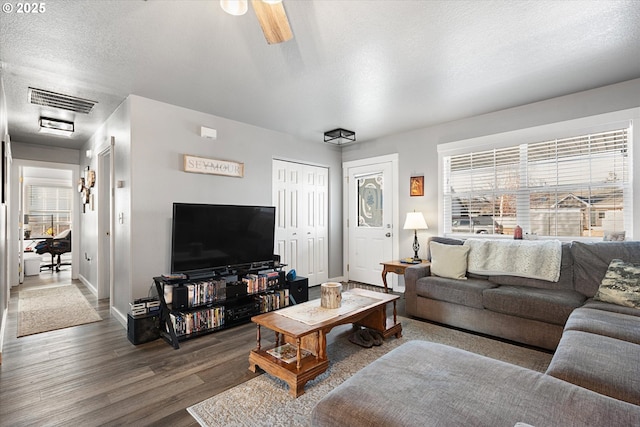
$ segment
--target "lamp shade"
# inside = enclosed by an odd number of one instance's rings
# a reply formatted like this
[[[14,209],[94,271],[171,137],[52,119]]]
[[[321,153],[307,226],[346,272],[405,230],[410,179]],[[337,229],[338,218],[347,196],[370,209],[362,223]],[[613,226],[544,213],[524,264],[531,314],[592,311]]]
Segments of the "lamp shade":
[[[428,227],[424,217],[421,212],[408,212],[406,218],[403,229],[410,229],[415,230],[428,229]]]
[[[221,7],[226,13],[237,16],[243,15],[247,12],[248,8],[248,0],[220,0]]]

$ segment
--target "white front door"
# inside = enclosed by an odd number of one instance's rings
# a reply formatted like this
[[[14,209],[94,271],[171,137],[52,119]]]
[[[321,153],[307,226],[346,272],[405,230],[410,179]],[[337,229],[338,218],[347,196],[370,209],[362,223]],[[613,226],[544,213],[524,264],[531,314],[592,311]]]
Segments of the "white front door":
[[[392,260],[394,256],[394,246],[397,246],[394,230],[395,219],[397,218],[397,203],[394,203],[395,195],[395,169],[393,160],[378,161],[371,159],[372,163],[366,164],[353,164],[345,163],[348,200],[347,214],[348,244],[347,274],[349,280],[378,285],[382,285],[381,273],[382,269],[380,263]]]

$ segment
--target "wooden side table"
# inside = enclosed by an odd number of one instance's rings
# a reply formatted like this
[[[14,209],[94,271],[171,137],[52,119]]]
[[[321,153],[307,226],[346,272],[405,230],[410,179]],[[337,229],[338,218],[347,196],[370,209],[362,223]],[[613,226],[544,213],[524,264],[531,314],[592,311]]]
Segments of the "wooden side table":
[[[410,267],[418,264],[404,263],[398,260],[379,263],[383,265],[382,278],[386,294],[388,292],[388,287],[386,277],[388,272],[394,273],[398,275],[404,275],[406,268]],[[420,265],[430,265],[430,261],[422,260]]]
[[[382,278],[386,294],[389,293],[386,277],[389,272],[404,276],[405,270],[413,265],[420,265],[418,264],[404,263],[398,260],[393,260],[395,261],[382,262],[381,265],[383,265]],[[397,314],[396,302],[394,299],[393,304],[393,316],[394,322],[396,322]],[[423,265],[430,265],[430,261],[422,260],[420,264]]]

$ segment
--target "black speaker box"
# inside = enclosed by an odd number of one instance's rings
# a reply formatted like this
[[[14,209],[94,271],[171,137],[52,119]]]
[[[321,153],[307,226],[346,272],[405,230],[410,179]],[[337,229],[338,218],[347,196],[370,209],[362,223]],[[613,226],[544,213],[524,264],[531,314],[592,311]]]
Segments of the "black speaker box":
[[[174,310],[188,308],[188,288],[185,286],[174,286],[172,296],[172,309]]]
[[[159,314],[150,314],[139,316],[132,316],[129,312],[128,316],[127,335],[129,340],[132,344],[136,345],[152,341],[160,337],[159,328]]]
[[[289,290],[290,304],[296,304],[309,301],[308,279],[304,277],[298,276],[292,280],[287,280],[286,285]]]

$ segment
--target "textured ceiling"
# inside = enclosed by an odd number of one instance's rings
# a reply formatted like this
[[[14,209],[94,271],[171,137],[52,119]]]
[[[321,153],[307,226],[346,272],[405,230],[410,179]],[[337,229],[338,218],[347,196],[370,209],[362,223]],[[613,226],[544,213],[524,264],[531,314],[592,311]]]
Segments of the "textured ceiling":
[[[290,134],[302,139],[321,142],[323,132],[340,126],[355,131],[359,141],[525,104],[640,77],[640,1],[319,1],[283,0],[294,35],[293,41],[275,45],[267,45],[252,9],[241,18],[224,14],[217,0],[145,1],[47,1],[44,14],[0,13],[0,58],[8,108],[9,132],[15,141],[79,148],[130,93]],[[61,92],[99,102],[89,115],[50,111],[27,103],[28,86]],[[76,135],[72,138],[58,138],[37,134],[40,114],[76,121]]]

